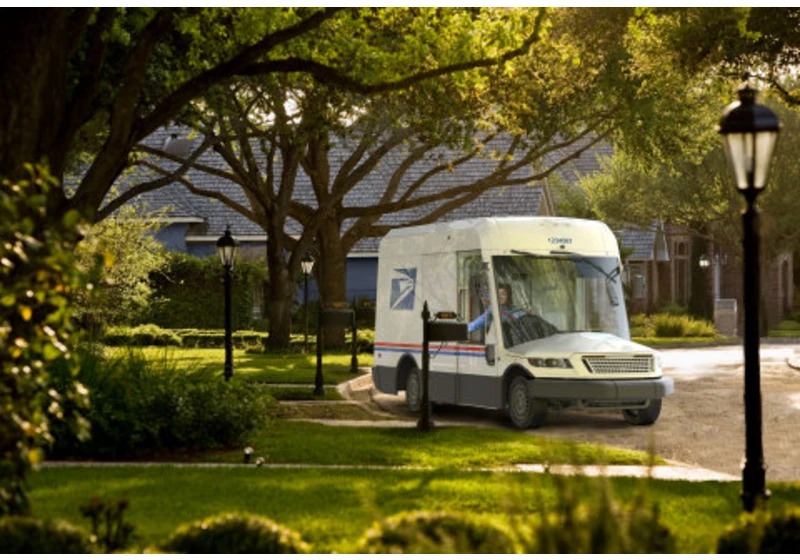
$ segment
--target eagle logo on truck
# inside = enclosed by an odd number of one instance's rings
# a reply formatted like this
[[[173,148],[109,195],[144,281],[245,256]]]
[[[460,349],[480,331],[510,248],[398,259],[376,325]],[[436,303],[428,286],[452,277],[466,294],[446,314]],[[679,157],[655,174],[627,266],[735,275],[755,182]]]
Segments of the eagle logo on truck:
[[[413,310],[414,304],[417,273],[417,268],[404,268],[400,269],[394,269],[391,281],[391,291],[390,306],[392,310]]]

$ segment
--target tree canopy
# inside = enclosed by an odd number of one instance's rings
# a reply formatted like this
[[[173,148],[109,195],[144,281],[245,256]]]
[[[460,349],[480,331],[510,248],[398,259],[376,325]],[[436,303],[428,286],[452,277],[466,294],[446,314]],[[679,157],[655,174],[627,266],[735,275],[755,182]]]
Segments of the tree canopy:
[[[72,207],[91,215],[100,207],[111,186],[126,166],[131,148],[159,127],[178,117],[187,104],[210,88],[235,76],[305,73],[317,81],[364,93],[388,90],[461,69],[494,64],[526,51],[530,41],[523,36],[530,22],[520,19],[518,28],[505,26],[506,15],[500,10],[388,10],[364,8],[253,8],[63,8],[8,10],[0,22],[0,100],[0,127],[5,131],[0,141],[0,174],[12,178],[24,175],[24,163],[46,161],[56,178],[63,178],[71,163],[84,162],[74,193],[58,190],[50,194],[49,205],[60,216]],[[467,41],[470,26],[486,24],[490,32],[499,21],[504,23],[481,41]],[[451,33],[426,33],[427,13],[442,19]],[[341,66],[347,52],[358,52],[360,64]],[[372,76],[367,70],[384,64],[390,71]],[[374,32],[384,27],[394,31],[394,35]],[[447,53],[439,52],[443,43],[448,46]]]

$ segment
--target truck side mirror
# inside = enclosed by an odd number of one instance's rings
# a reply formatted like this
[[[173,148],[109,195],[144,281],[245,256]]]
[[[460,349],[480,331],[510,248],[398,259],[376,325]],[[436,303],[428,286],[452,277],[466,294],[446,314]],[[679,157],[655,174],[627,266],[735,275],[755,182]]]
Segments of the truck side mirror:
[[[486,345],[485,350],[485,357],[488,365],[495,365],[496,357],[496,348],[494,344],[489,344],[491,345]]]

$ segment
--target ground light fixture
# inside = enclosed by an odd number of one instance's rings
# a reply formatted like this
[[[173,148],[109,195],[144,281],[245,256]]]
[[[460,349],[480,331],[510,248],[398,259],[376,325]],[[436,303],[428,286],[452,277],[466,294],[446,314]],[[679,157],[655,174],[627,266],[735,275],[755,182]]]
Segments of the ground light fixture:
[[[225,354],[224,377],[227,382],[233,376],[232,326],[232,319],[231,314],[232,304],[231,299],[232,271],[234,266],[237,250],[237,243],[231,234],[230,229],[228,225],[223,236],[219,238],[216,245],[218,254],[224,270],[224,287],[225,341]]]
[[[754,102],[758,91],[746,84],[738,90],[739,100],[726,107],[717,130],[722,136],[726,156],[738,190],[745,198],[747,206],[742,216],[744,259],[743,263],[744,349],[745,456],[742,474],[743,486],[741,497],[745,511],[749,512],[769,498],[769,492],[766,488],[766,470],[763,457],[762,416],[760,385],[759,328],[760,271],[758,221],[758,211],[755,206],[756,197],[766,186],[780,127],[777,116],[769,109]]]
[[[314,260],[310,253],[308,251],[301,260],[301,265],[304,278],[304,313],[305,317],[304,338],[304,353],[308,353],[308,333],[309,329],[308,320],[308,280],[314,266]]]

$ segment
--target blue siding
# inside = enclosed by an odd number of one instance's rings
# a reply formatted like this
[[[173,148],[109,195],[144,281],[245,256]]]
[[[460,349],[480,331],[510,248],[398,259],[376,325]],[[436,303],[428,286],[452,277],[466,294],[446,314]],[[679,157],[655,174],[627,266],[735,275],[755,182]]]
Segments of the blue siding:
[[[162,228],[156,233],[155,238],[158,241],[167,249],[187,253],[187,245],[185,241],[186,231],[189,224],[183,223],[177,223],[168,225]]]

